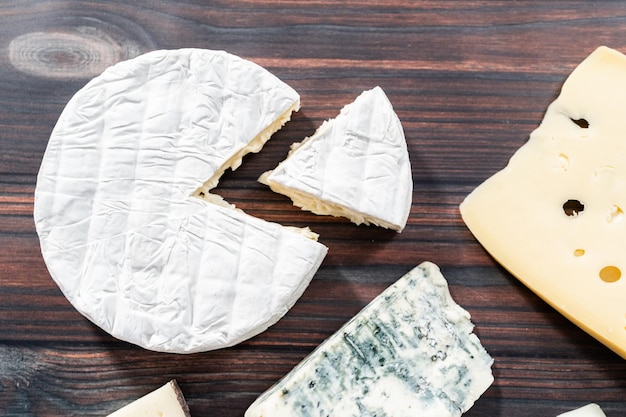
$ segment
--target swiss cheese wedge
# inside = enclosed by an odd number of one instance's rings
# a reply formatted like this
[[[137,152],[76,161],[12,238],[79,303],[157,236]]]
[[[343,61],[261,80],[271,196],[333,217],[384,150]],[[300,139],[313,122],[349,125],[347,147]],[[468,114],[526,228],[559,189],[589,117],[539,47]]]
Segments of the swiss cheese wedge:
[[[607,47],[599,47],[574,70],[565,82],[559,96],[549,107],[540,125],[530,136],[530,140],[514,154],[505,168],[488,179],[467,196],[460,207],[463,220],[477,239],[503,266],[556,309],[618,354],[626,359],[626,219],[623,214],[626,209],[626,56]]]
[[[308,229],[294,229],[249,216],[210,193],[225,169],[237,167],[246,153],[259,151],[272,133],[280,128],[300,106],[298,93],[259,65],[225,52],[196,49],[166,51],[155,51],[112,66],[77,92],[64,109],[50,137],[37,180],[34,216],[42,253],[53,279],[76,309],[113,336],[152,350],[179,353],[204,351],[230,346],[257,334],[281,318],[304,291],[328,251]]]
[[[275,191],[291,198],[295,205],[317,214],[345,217],[357,224],[372,224],[399,231],[405,227],[411,208],[413,186],[410,162],[404,133],[401,123],[385,93],[379,86],[360,94],[355,101],[345,106],[337,117],[322,124],[313,135],[293,145],[288,157],[273,170],[262,175],[260,181]]]

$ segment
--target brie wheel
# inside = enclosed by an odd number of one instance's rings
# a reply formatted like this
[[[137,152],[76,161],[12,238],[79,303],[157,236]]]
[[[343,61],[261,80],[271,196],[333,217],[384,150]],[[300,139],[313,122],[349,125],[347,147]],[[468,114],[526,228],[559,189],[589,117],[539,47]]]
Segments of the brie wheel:
[[[413,188],[411,167],[404,133],[401,123],[385,93],[379,86],[362,93],[355,101],[345,106],[337,117],[322,124],[313,135],[293,145],[288,157],[273,170],[263,174],[259,180],[275,191],[291,198],[295,205],[317,214],[345,217],[357,224],[373,224],[400,232],[404,229],[411,209]]]
[[[53,130],[39,172],[35,194],[34,217],[44,259],[53,279],[76,309],[113,336],[151,350],[179,353],[206,351],[234,345],[261,332],[281,318],[303,293],[328,251],[308,229],[298,230],[249,216],[209,192],[226,168],[236,169],[245,153],[258,151],[274,131],[279,129],[299,106],[299,97],[295,90],[258,65],[225,52],[196,49],[154,51],[115,65],[92,80],[69,101]]]

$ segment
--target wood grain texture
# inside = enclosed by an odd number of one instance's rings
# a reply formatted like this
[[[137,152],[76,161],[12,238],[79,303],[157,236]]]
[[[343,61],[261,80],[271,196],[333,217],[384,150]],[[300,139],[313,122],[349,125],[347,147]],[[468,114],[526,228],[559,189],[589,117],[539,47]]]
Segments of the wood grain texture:
[[[458,204],[478,184],[504,166],[514,151],[527,140],[572,69],[599,44],[626,52],[626,3],[611,1],[501,1],[247,0],[33,1],[0,2],[0,288],[0,416],[103,416],[176,377],[195,416],[241,416],[250,403],[368,302],[417,263],[429,260],[441,265],[455,299],[472,314],[478,336],[494,358],[495,383],[466,415],[470,417],[553,416],[595,400],[610,417],[626,416],[626,363],[549,307],[493,261],[466,229],[458,213]],[[41,258],[32,216],[33,194],[39,165],[51,131],[67,100],[92,77],[114,62],[154,49],[185,47],[224,49],[265,66],[301,93],[303,109],[268,143],[261,154],[247,156],[241,169],[226,173],[218,188],[220,194],[252,215],[286,224],[311,227],[330,250],[316,278],[292,310],[270,330],[233,348],[193,355],[171,355],[149,352],[111,338],[77,313],[52,281]],[[403,124],[411,157],[415,195],[407,228],[400,234],[303,212],[255,181],[258,175],[283,160],[290,144],[307,136],[362,91],[378,84],[386,91]]]

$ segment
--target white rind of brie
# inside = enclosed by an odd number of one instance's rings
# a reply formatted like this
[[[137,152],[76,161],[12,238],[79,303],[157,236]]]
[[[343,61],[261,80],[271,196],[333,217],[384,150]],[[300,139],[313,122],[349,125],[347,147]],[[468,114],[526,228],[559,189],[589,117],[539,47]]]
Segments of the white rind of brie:
[[[196,49],[154,51],[115,65],[92,80],[69,101],[53,130],[39,172],[35,194],[34,217],[44,259],[53,279],[77,310],[113,336],[151,350],[178,353],[190,353],[228,347],[260,333],[283,316],[303,293],[328,251],[308,229],[296,229],[254,218],[208,194],[226,168],[236,169],[245,153],[258,151],[275,130],[279,129],[299,106],[299,97],[295,90],[258,65],[225,52]]]
[[[379,86],[362,93],[351,103],[345,106],[337,117],[323,123],[313,135],[293,145],[288,157],[273,170],[263,174],[258,180],[275,191],[291,198],[295,205],[317,214],[348,218],[356,224],[373,224],[401,232],[406,225],[411,208],[413,187],[411,167],[404,133],[401,123],[385,93]]]
[[[425,261],[389,287],[315,350],[282,379],[260,396],[246,411],[245,417],[341,417],[364,416],[391,417],[458,417],[470,408],[494,381],[491,369],[493,361],[474,333],[469,313],[452,299],[445,279],[435,264]]]

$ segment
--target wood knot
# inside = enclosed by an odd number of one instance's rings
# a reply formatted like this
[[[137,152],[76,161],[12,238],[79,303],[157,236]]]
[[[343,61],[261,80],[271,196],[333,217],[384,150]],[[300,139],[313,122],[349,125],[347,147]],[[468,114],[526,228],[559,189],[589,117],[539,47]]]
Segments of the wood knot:
[[[138,44],[128,40],[120,42],[98,28],[88,27],[78,27],[65,30],[26,33],[13,39],[9,45],[9,59],[14,68],[22,72],[38,77],[59,79],[90,78],[100,74],[106,68],[120,61],[132,58],[144,52]]]

